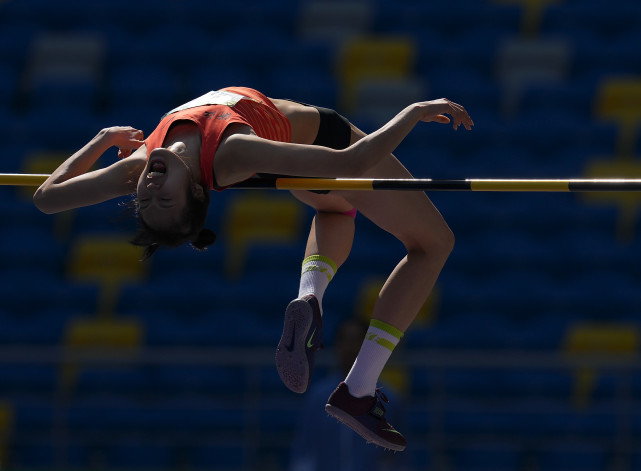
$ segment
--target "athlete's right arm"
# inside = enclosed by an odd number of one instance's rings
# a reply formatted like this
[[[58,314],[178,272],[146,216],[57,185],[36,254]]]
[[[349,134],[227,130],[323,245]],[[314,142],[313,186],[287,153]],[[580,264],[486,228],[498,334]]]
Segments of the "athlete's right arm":
[[[146,162],[146,146],[142,145],[142,132],[130,127],[115,127],[104,129],[82,148],[62,163],[36,191],[33,198],[35,206],[44,213],[51,214],[74,208],[96,204],[114,198],[135,192],[138,177]],[[104,168],[93,171],[88,171],[101,155],[112,146],[119,147],[121,156],[126,156],[134,149],[138,148],[132,155]]]

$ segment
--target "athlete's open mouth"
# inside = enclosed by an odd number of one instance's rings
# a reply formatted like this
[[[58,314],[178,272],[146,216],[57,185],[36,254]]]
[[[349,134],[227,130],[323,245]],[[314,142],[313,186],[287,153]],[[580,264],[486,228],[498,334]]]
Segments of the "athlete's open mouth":
[[[166,173],[167,169],[165,163],[159,160],[155,160],[151,162],[150,166],[150,170],[148,173],[148,177],[158,177],[162,176]]]

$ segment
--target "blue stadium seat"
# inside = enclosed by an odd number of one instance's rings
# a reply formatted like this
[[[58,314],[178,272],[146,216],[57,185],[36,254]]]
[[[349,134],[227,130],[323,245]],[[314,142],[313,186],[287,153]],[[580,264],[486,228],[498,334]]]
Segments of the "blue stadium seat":
[[[237,395],[237,388],[244,387],[246,383],[246,371],[237,366],[231,365],[227,366],[217,365],[173,365],[169,364],[159,366],[153,369],[152,378],[149,382],[157,391],[161,391],[169,397],[185,395],[211,397],[227,397],[231,398]]]
[[[0,251],[5,269],[11,269],[21,270],[31,268],[56,274],[64,267],[65,247],[59,243],[51,232],[47,224],[36,223],[38,218],[46,218],[46,216],[39,214],[33,205],[25,201],[24,205],[14,201],[15,209],[23,209],[22,214],[16,214],[16,220],[12,220],[12,226],[4,228],[0,236]],[[13,215],[13,211],[6,213],[6,216]]]
[[[25,56],[33,38],[38,30],[37,25],[32,21],[29,15],[21,20],[17,18],[11,10],[15,8],[20,9],[25,7],[26,14],[31,7],[26,7],[26,2],[3,2],[0,6],[0,23],[2,23],[2,27],[0,27],[0,62],[6,66],[13,67],[17,72],[24,64]]]
[[[233,471],[246,469],[249,458],[249,452],[243,445],[234,440],[214,439],[197,444],[194,444],[189,453],[189,462],[192,467],[199,469],[209,468],[214,463],[222,469]]]
[[[53,307],[66,310],[70,312],[79,313],[95,312],[98,289],[92,285],[69,283],[62,280],[52,273],[42,271],[32,267],[23,269],[15,268],[13,270],[0,272],[0,295],[3,300],[3,309],[14,315],[34,315],[41,316]]]
[[[17,436],[21,436],[30,437],[35,440],[43,437],[43,431],[50,431],[54,418],[54,405],[51,399],[52,395],[39,397],[35,394],[26,394],[22,394],[11,398],[11,402],[14,413],[14,431]],[[30,457],[22,447],[17,446],[16,454],[14,463],[28,467],[32,465],[26,460],[31,459],[38,460],[38,457]],[[29,440],[25,440],[25,448],[30,448],[35,445]],[[48,449],[44,447],[40,458],[45,459]],[[51,443],[50,436],[47,436],[46,442]],[[37,445],[44,445],[44,442]]]
[[[565,404],[570,400],[574,385],[574,379],[571,372],[564,370],[556,370],[529,368],[516,370],[507,370],[502,375],[501,387],[505,397],[519,398],[523,400],[520,404],[524,407],[531,401],[531,405],[543,410],[558,404]],[[560,342],[553,347],[558,350]]]
[[[167,469],[171,466],[173,459],[173,450],[170,442],[162,440],[131,438],[118,441],[111,449],[107,456],[108,466],[118,469],[143,470],[147,470],[151,468],[158,469]]]
[[[56,365],[38,364],[3,364],[0,367],[0,388],[3,392],[3,396],[7,398],[32,398],[46,400],[53,396],[57,386],[58,369]],[[22,414],[18,414],[19,425]],[[28,338],[25,343],[30,343]],[[6,325],[3,318],[3,325]],[[3,341],[3,345],[7,344]]]
[[[424,72],[427,78],[430,97],[445,97],[464,106],[476,122],[474,115],[476,110],[489,110],[495,112],[500,111],[500,87],[486,75],[482,74],[478,69],[463,62],[463,64],[455,64],[448,66],[434,68]],[[483,120],[478,120],[479,130],[483,128]]]
[[[545,109],[552,113],[556,110],[565,110],[576,113],[577,116],[582,116],[587,117],[591,115],[592,109],[593,84],[587,81],[578,78],[565,82],[541,82],[528,84],[524,89],[521,97],[520,108],[520,112],[526,114],[534,110],[541,109]]]
[[[299,63],[275,68],[267,74],[264,93],[273,98],[287,98],[302,102],[333,109],[337,109],[338,89],[336,80],[328,69],[329,63],[319,63],[314,66],[302,67]],[[310,50],[308,55],[313,56],[316,50]]]
[[[26,143],[32,148],[45,149],[49,151],[54,151],[58,150],[72,153],[81,148],[106,125],[93,111],[88,104],[78,104],[50,105],[30,109],[25,115],[21,115],[15,126],[15,137],[19,142]],[[51,121],[59,118],[64,117],[66,126],[51,126]]]
[[[521,450],[518,446],[508,441],[486,439],[477,441],[473,444],[457,446],[452,455],[452,463],[456,469],[464,469],[470,471],[505,471],[517,469],[521,461]]]
[[[151,391],[155,388],[150,382],[148,370],[137,366],[111,365],[98,366],[86,365],[82,365],[79,369],[74,392],[79,397],[102,396],[112,394],[125,396],[130,395],[132,396]]]
[[[49,469],[53,467],[55,462],[55,446],[50,438],[38,437],[18,443],[11,448],[11,462],[13,466],[26,469],[31,468]]]
[[[12,102],[17,95],[19,90],[18,74],[17,74],[15,69],[2,63],[0,66],[0,113],[7,112]],[[4,123],[8,121],[3,119],[3,115],[0,114],[0,122]]]
[[[122,106],[151,106],[156,107],[163,106],[166,112],[178,105],[180,89],[176,76],[169,67],[156,64],[143,66],[134,64],[111,71],[108,84],[108,100],[111,106],[116,108]]]
[[[547,447],[538,453],[538,457],[537,461],[541,469],[545,469],[549,471],[593,471],[602,470],[606,468],[608,461],[608,451],[603,447],[591,442],[577,443],[570,440],[559,442],[556,446]]]
[[[203,63],[193,67],[189,75],[187,82],[187,88],[189,95],[195,98],[209,91],[231,86],[247,86],[251,88],[258,88],[255,84],[257,78],[249,69],[246,65],[226,65],[224,68],[212,61],[212,63]]]
[[[37,310],[24,312],[0,312],[4,328],[0,334],[0,341],[6,345],[47,345],[52,346],[60,344],[64,336],[67,320],[83,312],[76,307],[57,307],[49,308],[44,306]],[[55,304],[57,299],[44,300],[43,304],[48,302]]]
[[[570,34],[574,35],[582,30],[589,31],[602,38],[615,38],[624,34],[628,31],[637,30],[641,23],[638,13],[638,4],[628,0],[617,4],[617,8],[603,8],[602,4],[597,1],[576,1],[557,3],[547,6],[542,22],[541,29],[541,34]]]

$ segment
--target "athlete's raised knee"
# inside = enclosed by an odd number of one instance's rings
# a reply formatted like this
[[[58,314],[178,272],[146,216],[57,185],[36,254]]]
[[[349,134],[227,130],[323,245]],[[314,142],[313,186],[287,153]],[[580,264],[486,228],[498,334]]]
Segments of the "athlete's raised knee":
[[[443,223],[443,226],[437,229],[433,228],[422,232],[419,238],[410,240],[405,242],[406,249],[410,252],[422,252],[430,257],[436,256],[444,259],[448,258],[454,247],[455,243],[455,236],[447,224]]]

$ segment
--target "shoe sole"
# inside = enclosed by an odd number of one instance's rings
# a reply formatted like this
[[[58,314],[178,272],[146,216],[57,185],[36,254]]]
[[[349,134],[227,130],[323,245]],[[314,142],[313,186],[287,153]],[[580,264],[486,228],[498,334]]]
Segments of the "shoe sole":
[[[384,439],[373,432],[368,428],[362,425],[361,422],[345,411],[330,404],[326,404],[325,409],[328,414],[350,428],[366,440],[367,443],[372,443],[383,448],[395,451],[404,451],[407,446],[395,444]]]
[[[311,306],[303,300],[293,300],[287,307],[285,312],[283,332],[276,350],[276,366],[280,377],[287,388],[296,393],[304,393],[308,388],[310,374],[306,348],[306,339],[313,320],[313,311]]]

